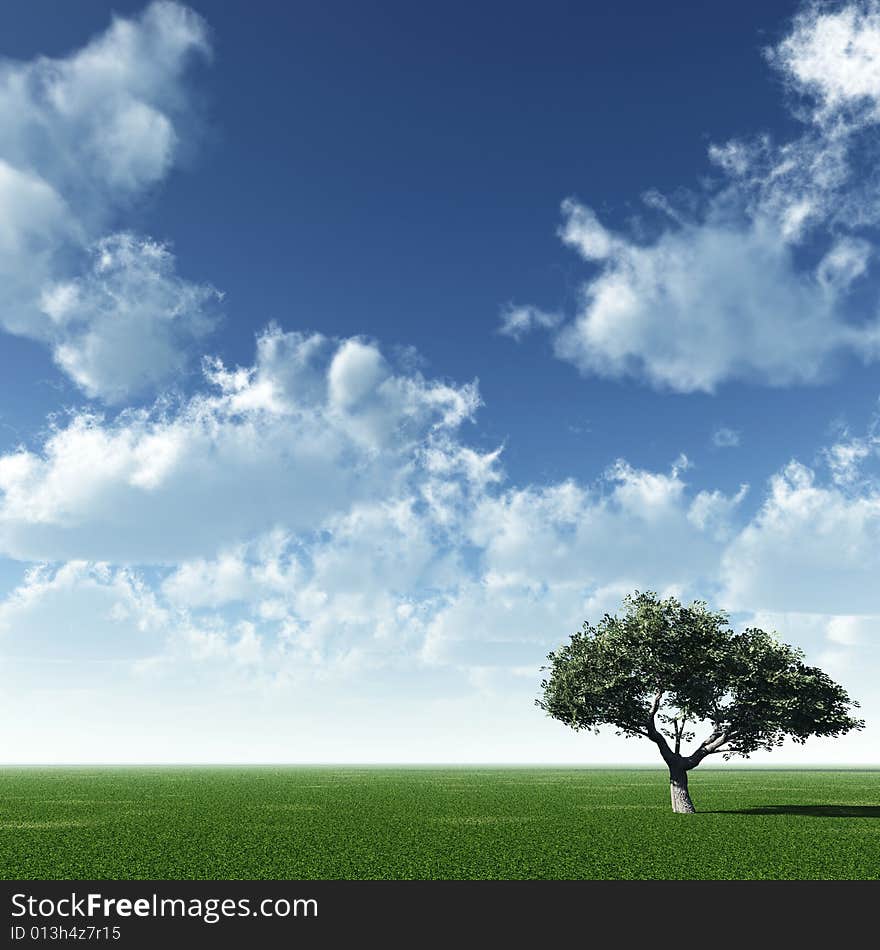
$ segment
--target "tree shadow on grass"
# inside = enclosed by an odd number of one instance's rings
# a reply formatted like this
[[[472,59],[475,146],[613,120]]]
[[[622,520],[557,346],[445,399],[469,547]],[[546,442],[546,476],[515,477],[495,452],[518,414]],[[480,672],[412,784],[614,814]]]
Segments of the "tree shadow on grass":
[[[784,804],[762,806],[733,810],[721,810],[703,813],[716,814],[745,815],[796,815],[820,817],[870,818],[880,819],[880,805],[843,805],[829,804],[803,805]]]

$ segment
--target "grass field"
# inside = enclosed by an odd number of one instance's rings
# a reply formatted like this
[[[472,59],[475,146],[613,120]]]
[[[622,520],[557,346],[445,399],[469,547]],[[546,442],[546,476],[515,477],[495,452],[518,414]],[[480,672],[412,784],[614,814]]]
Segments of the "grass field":
[[[665,773],[648,769],[299,767],[9,768],[0,770],[0,874],[3,878],[284,879],[685,878],[877,879],[880,875],[880,770],[701,770],[692,774],[691,789],[699,814],[692,816],[671,814]]]

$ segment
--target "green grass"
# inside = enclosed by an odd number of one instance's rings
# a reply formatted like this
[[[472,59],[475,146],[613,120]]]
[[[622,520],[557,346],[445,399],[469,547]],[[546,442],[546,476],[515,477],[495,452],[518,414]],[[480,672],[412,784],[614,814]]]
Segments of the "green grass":
[[[78,768],[8,768],[0,770],[0,875],[4,878],[276,879],[442,878],[877,879],[880,874],[880,770],[700,770],[691,774],[691,789],[699,814],[690,817],[671,814],[667,779],[661,771],[640,769],[504,768],[214,767]]]

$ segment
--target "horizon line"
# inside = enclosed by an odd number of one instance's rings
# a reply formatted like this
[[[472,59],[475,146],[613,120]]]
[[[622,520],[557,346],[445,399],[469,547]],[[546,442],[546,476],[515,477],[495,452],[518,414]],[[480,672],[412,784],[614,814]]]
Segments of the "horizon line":
[[[216,761],[197,762],[189,761],[140,761],[124,762],[112,761],[42,762],[0,762],[0,769],[17,768],[206,768],[378,768],[386,767],[401,768],[539,768],[600,770],[605,769],[638,769],[666,771],[666,764],[617,762],[601,763],[529,762],[470,762],[426,761],[406,762],[384,761],[259,761],[252,762]],[[863,763],[858,762],[838,763],[807,762],[802,764],[783,763],[777,764],[744,762],[731,763],[716,762],[699,768],[703,771],[720,769],[818,770],[831,771],[849,769],[880,770],[880,761]]]

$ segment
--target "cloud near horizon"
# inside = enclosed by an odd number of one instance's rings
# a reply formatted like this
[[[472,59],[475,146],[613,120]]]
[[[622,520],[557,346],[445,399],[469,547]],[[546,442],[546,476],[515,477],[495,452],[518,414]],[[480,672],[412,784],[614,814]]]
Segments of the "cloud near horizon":
[[[121,607],[108,616],[141,645],[139,659],[148,666],[183,656],[229,662],[276,678],[309,668],[343,676],[364,667],[448,665],[464,670],[523,668],[589,617],[616,609],[624,593],[639,588],[709,599],[743,617],[757,612],[871,616],[877,611],[871,580],[880,534],[878,488],[870,473],[879,456],[876,439],[849,437],[827,449],[821,469],[794,461],[772,476],[756,512],[744,511],[748,485],[733,494],[689,485],[689,460],[677,458],[666,473],[639,469],[619,459],[592,485],[572,480],[523,487],[507,484],[500,451],[477,450],[466,438],[480,401],[475,385],[458,386],[394,368],[375,343],[285,332],[272,326],[259,338],[254,365],[229,369],[217,360],[205,361],[205,390],[186,400],[118,413],[112,420],[77,412],[46,434],[42,446],[0,455],[0,547],[7,557],[42,564],[0,606],[19,615],[46,595],[59,605],[85,585],[89,597],[118,596]],[[147,642],[138,630],[162,631]],[[829,602],[829,576],[838,595]]]

